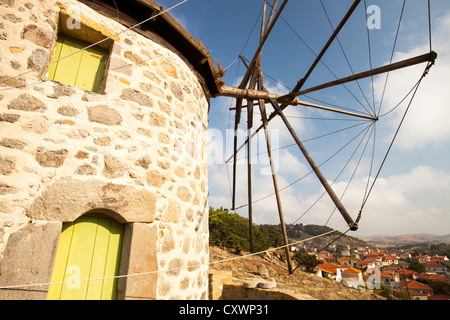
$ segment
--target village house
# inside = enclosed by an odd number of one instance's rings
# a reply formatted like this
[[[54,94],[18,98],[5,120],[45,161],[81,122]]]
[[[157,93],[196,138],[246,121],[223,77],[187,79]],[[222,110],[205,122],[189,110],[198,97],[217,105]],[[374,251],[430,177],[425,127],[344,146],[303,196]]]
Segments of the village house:
[[[377,266],[376,265],[373,261],[362,260],[364,261],[358,261],[357,264],[358,268],[362,269],[364,268],[369,269],[373,269]]]
[[[421,256],[414,257],[411,259],[416,260],[419,262],[423,264],[423,263],[431,261],[431,256],[427,255],[419,255]]]
[[[424,263],[423,264],[425,268],[425,272],[429,274],[435,274],[445,277],[449,274],[447,270],[447,267],[439,263],[433,261],[429,261]]]
[[[326,251],[327,250],[324,250],[320,251],[318,254],[317,252],[317,257],[321,259],[325,259],[323,258],[330,256],[330,252]]]
[[[384,287],[389,288],[393,287],[394,285],[400,281],[399,274],[397,273],[392,273],[380,272],[380,280]]]
[[[388,255],[383,255],[385,256],[381,256],[382,261],[384,266],[388,265],[387,266],[394,264],[395,265],[399,263],[398,259],[395,258],[395,257]]]
[[[317,250],[317,246],[311,245],[303,245],[303,249],[307,252],[311,252],[316,253],[318,249]]]
[[[428,300],[428,297],[433,295],[433,291],[432,288],[425,284],[418,282],[414,280],[406,280],[406,282],[402,281],[397,283],[396,290],[403,299],[420,300]]]
[[[361,270],[343,265],[334,263],[325,262],[316,266],[316,275],[320,277],[332,279],[338,282],[352,287],[357,288],[364,285],[364,281],[363,279]]]
[[[329,255],[323,258],[321,258],[322,260],[327,262],[330,263],[336,263],[337,261],[337,260],[334,255]]]
[[[358,261],[352,258],[348,257],[340,257],[337,262],[344,265],[351,267],[356,267],[358,262]]]
[[[448,257],[446,256],[441,256],[435,255],[437,256],[432,256],[431,259],[431,261],[437,261],[435,262],[445,261],[449,261]]]
[[[400,268],[394,268],[396,267],[387,266],[389,267],[384,267],[380,270],[383,272],[391,274],[398,273],[399,269]]]
[[[416,280],[418,276],[418,273],[412,270],[406,269],[407,268],[402,268],[398,270],[399,275],[401,280],[405,280],[405,278],[408,279],[412,280]]]
[[[344,285],[355,288],[362,287],[364,287],[365,283],[362,275],[362,271],[358,269],[351,267],[350,267],[343,269],[341,272],[341,280]]]
[[[332,279],[336,281],[336,282],[340,282],[342,279],[342,273],[341,275],[342,270],[347,269],[348,267],[340,264],[324,262],[325,263],[319,264],[316,268],[316,275],[320,277]]]

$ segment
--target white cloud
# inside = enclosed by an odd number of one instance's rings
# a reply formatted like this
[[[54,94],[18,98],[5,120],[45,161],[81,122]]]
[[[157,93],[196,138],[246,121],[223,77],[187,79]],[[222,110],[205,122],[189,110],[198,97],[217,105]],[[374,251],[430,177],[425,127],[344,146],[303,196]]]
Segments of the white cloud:
[[[450,172],[439,170],[426,166],[419,166],[414,168],[408,173],[379,179],[366,205],[361,222],[361,232],[365,234],[394,234],[427,232],[438,234],[447,234],[450,223],[450,217],[446,208],[449,208],[450,202],[448,195],[450,183]]]
[[[447,93],[450,80],[450,44],[448,40],[450,36],[450,13],[437,20],[433,36],[433,48],[438,54],[435,66],[432,67],[428,75],[423,79],[397,140],[397,145],[404,149],[420,148],[429,145],[440,146],[444,143],[450,141],[450,127],[447,120],[450,116],[450,108],[448,108]],[[420,65],[393,72],[389,75],[388,87],[383,102],[384,110],[388,110],[397,104],[402,97],[411,89],[422,73],[425,65]],[[395,61],[401,60],[426,53],[429,49],[428,44],[422,44],[407,52],[400,52],[395,55]],[[404,102],[403,108],[399,108],[397,112],[390,115],[389,123],[393,128],[397,127],[409,99]],[[385,76],[379,76],[376,83],[376,92],[382,92]]]

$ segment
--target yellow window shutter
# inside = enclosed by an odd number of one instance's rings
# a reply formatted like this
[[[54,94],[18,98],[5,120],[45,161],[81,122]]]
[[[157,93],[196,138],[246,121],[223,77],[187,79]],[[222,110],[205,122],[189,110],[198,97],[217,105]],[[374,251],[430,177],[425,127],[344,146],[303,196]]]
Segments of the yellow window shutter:
[[[49,287],[48,299],[82,300],[86,299],[101,300],[117,299],[117,285],[118,279],[101,279],[117,276],[119,271],[123,232],[123,225],[108,217],[101,215],[83,215],[74,222],[64,224],[58,248],[51,281],[53,284]],[[78,280],[99,279],[90,281],[80,281]],[[56,282],[66,282],[61,285]]]
[[[94,92],[99,92],[103,78],[103,75],[108,55],[108,51],[99,47],[95,46],[79,51],[90,45],[89,43],[60,33],[57,39],[55,50],[52,60],[53,63],[49,66],[48,71],[47,79],[57,81]]]

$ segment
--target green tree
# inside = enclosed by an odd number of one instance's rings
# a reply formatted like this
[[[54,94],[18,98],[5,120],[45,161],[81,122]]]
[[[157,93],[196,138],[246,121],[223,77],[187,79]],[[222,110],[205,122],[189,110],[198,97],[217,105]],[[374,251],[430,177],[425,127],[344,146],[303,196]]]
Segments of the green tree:
[[[444,294],[446,295],[450,295],[450,285],[448,282],[440,281],[433,281],[428,279],[418,278],[417,281],[425,284],[431,287],[433,290],[434,295]]]
[[[234,213],[232,213],[227,210],[222,208],[218,209],[210,208],[209,217],[210,244],[235,249],[237,252],[250,250],[249,231],[249,220]],[[255,252],[267,250],[268,248],[281,246],[283,243],[279,226],[267,225],[258,226],[253,224],[252,228],[253,232],[253,248]]]
[[[420,262],[416,261],[412,261],[409,266],[409,269],[415,271],[419,273],[425,272],[425,267]]]
[[[293,259],[299,263],[299,265],[303,266],[304,267],[306,272],[311,273],[313,273],[316,266],[324,262],[319,260],[318,260],[315,255],[311,255],[307,254],[304,250],[299,250],[301,251],[298,251],[294,254]]]

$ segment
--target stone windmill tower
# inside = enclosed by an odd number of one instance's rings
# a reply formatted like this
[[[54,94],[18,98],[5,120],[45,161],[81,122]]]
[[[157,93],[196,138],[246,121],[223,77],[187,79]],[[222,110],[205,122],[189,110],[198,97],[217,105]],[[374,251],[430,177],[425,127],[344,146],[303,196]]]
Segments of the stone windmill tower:
[[[41,1],[1,0],[0,47],[2,68],[0,76],[0,287],[0,299],[171,299],[205,299],[207,295],[208,224],[206,144],[209,98],[217,94],[216,72],[209,53],[157,4],[149,0],[132,0],[118,10],[112,1],[45,0]],[[16,290],[5,286],[29,285]],[[59,285],[44,284],[50,282],[67,282]],[[122,278],[113,278],[119,275],[136,275]]]

